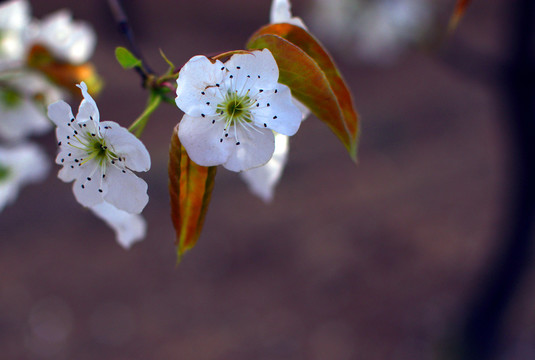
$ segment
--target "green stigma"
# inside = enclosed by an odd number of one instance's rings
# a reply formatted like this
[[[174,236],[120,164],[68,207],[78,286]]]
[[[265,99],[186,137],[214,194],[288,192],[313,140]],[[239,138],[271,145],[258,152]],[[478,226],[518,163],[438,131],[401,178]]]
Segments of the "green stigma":
[[[6,88],[5,88],[0,91],[0,101],[8,108],[12,109],[17,107],[22,101],[22,95],[18,92],[12,89]]]
[[[233,125],[239,121],[251,122],[251,114],[250,110],[255,101],[247,95],[238,96],[237,92],[233,92],[229,91],[225,96],[223,102],[217,106],[217,112],[224,116],[228,125]]]
[[[11,172],[11,169],[8,167],[1,164],[0,165],[0,182],[2,182],[6,180],[9,176]]]
[[[94,158],[101,166],[108,158],[117,158],[117,156],[110,150],[106,144],[103,139],[94,138],[90,142],[87,147],[88,152],[88,156],[85,160],[84,163]]]

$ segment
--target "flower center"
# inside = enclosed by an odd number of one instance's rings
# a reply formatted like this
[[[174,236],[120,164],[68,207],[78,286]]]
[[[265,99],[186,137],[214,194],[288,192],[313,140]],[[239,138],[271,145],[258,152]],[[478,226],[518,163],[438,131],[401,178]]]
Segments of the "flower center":
[[[8,178],[11,172],[10,168],[1,164],[0,165],[0,182],[2,182]]]
[[[98,164],[102,166],[104,162],[118,158],[110,149],[106,144],[104,140],[99,138],[91,138],[87,146],[87,150],[88,156],[86,160],[94,159]]]
[[[20,104],[22,100],[22,96],[16,91],[12,89],[6,88],[0,92],[0,101],[7,107],[5,108],[11,109],[15,108]]]
[[[235,91],[228,91],[223,100],[217,107],[217,111],[225,118],[227,126],[226,127],[234,125],[238,122],[243,121],[248,122],[248,123],[252,122],[250,109],[255,102],[256,101],[252,99],[247,95],[240,95]]]

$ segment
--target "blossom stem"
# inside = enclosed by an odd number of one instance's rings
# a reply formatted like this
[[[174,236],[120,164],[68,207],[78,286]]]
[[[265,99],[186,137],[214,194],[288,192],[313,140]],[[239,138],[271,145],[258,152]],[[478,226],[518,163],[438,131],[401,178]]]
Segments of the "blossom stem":
[[[160,104],[162,100],[162,95],[161,95],[155,91],[151,91],[147,105],[147,106],[143,112],[132,124],[128,129],[129,131],[134,133],[139,139],[152,113],[157,109]]]

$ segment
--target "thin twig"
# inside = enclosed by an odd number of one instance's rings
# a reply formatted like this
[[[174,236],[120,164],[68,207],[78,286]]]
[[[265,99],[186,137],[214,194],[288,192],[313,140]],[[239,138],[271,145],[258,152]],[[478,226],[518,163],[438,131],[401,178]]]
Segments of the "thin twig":
[[[108,0],[108,3],[113,16],[118,25],[120,32],[125,35],[129,45],[129,49],[136,57],[142,61],[143,68],[136,67],[135,69],[142,78],[144,84],[147,79],[147,74],[154,74],[148,64],[145,60],[135,40],[134,36],[133,31],[130,25],[127,17],[122,5],[121,0]]]

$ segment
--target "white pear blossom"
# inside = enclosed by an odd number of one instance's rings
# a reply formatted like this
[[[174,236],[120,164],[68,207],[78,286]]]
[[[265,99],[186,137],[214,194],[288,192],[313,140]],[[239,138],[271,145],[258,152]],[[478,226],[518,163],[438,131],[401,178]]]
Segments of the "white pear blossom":
[[[46,115],[46,105],[58,100],[64,95],[58,88],[47,81],[43,75],[27,70],[21,70],[19,71],[6,73],[0,77],[0,138],[5,141],[10,142],[18,142],[30,135],[38,135],[47,132],[52,128],[52,124]]]
[[[84,98],[81,103],[76,117],[73,116],[70,106],[62,100],[48,106],[48,114],[50,118],[57,126],[56,133],[60,150],[55,162],[63,166],[58,175],[60,179],[66,182],[74,181],[73,190],[77,201],[88,208],[106,202],[121,210],[134,214],[139,214],[148,202],[147,187],[146,182],[135,175],[132,171],[148,171],[150,167],[150,159],[149,154],[142,142],[126,129],[111,121],[100,122],[99,112],[95,102],[88,93],[86,85],[82,82],[79,86]]]
[[[60,10],[46,17],[40,22],[34,24],[34,33],[30,41],[33,44],[38,44],[43,46],[49,50],[56,58],[70,63],[77,64],[88,61],[94,50],[96,42],[96,35],[92,27],[88,24],[82,21],[73,21],[71,13],[66,10]]]
[[[301,112],[292,101],[290,89],[286,86],[278,83],[278,67],[270,51],[266,49],[243,54],[234,54],[225,64],[218,60],[213,61],[204,56],[196,56],[189,60],[180,71],[177,83],[177,91],[176,104],[185,114],[180,122],[178,134],[180,140],[192,160],[202,166],[212,166],[221,165],[232,171],[243,171],[263,165],[271,159],[275,145],[273,131],[290,136],[296,134],[301,121]]]
[[[49,164],[48,160],[41,149],[37,145],[24,143],[13,147],[0,147],[0,212],[8,204],[14,201],[18,194],[20,187],[28,183],[32,183],[40,181],[44,179],[49,170]]]
[[[312,13],[312,19],[324,36],[345,53],[353,53],[363,60],[378,64],[388,64],[393,62],[409,47],[423,43],[434,34],[432,27],[442,3],[423,0],[315,0]]]
[[[119,209],[105,201],[89,208],[92,212],[114,230],[117,240],[122,247],[126,249],[130,248],[134,243],[144,239],[146,232],[146,222],[142,216],[138,214],[132,214]]]

